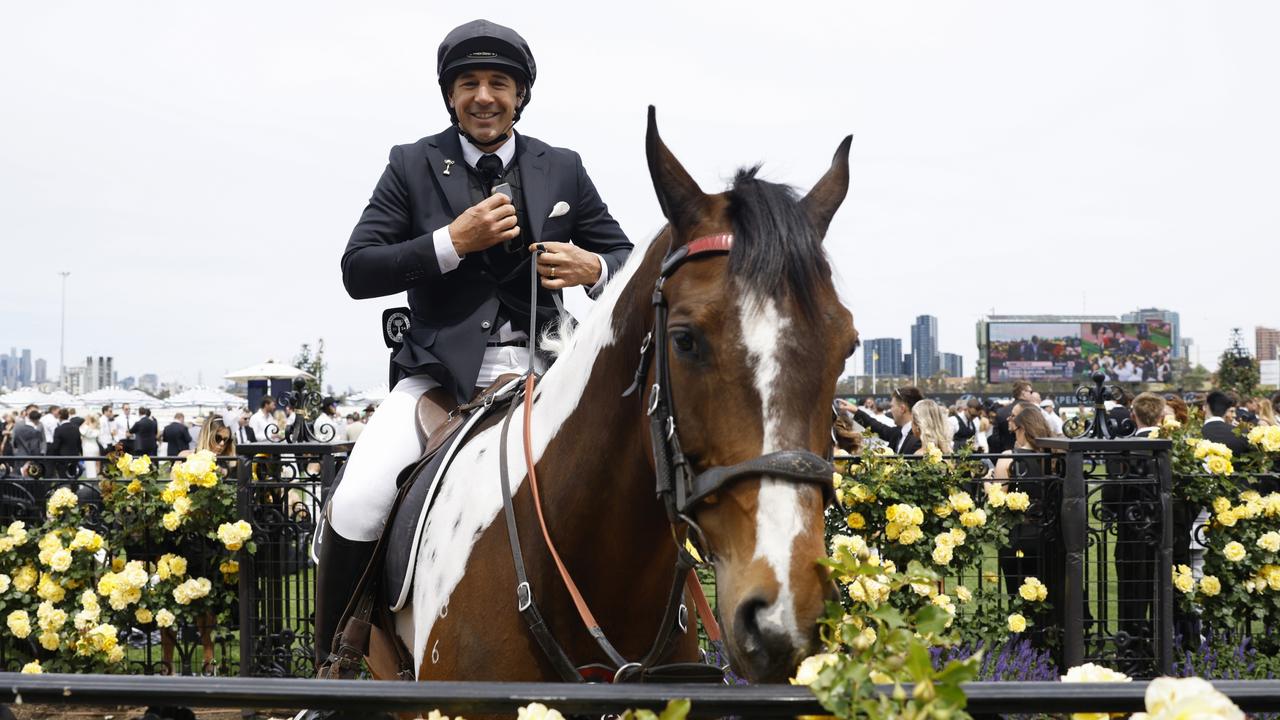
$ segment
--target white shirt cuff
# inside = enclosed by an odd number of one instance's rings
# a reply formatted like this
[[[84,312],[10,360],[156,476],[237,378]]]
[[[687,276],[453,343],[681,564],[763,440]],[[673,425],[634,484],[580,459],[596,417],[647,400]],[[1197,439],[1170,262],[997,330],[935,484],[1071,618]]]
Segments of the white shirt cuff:
[[[435,252],[441,274],[450,272],[458,267],[461,262],[461,257],[456,253],[447,224],[435,231],[432,235]]]
[[[597,296],[603,288],[607,282],[609,277],[609,266],[603,257],[596,253],[595,255],[599,262],[601,270],[599,280],[587,291],[593,298]]]

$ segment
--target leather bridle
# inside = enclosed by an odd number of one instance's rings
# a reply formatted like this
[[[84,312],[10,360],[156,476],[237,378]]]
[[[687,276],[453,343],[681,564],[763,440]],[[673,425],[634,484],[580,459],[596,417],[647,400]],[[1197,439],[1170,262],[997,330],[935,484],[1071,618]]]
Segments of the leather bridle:
[[[784,450],[772,452],[733,465],[712,467],[696,473],[682,449],[676,423],[676,414],[668,355],[667,328],[669,309],[664,290],[665,283],[684,263],[695,259],[729,254],[734,237],[730,232],[699,237],[669,252],[664,258],[653,293],[654,323],[641,345],[640,359],[633,383],[622,396],[633,395],[646,383],[651,362],[654,369],[654,382],[650,388],[647,409],[657,485],[656,490],[673,525],[686,524],[702,556],[709,559],[714,556],[702,530],[692,516],[697,506],[712,495],[744,477],[761,475],[819,486],[827,505],[834,501],[833,466],[830,461],[808,450]]]
[[[537,378],[531,367],[520,388],[510,390],[511,402],[501,426],[499,464],[503,508],[515,571],[517,608],[555,671],[567,682],[584,682],[587,672],[607,669],[615,682],[645,678],[649,674],[661,675],[665,668],[687,678],[700,667],[720,671],[696,664],[657,665],[673,647],[678,636],[688,630],[688,611],[683,601],[687,589],[712,643],[720,641],[719,629],[692,568],[698,563],[681,543],[677,527],[687,525],[703,558],[712,558],[704,533],[691,516],[697,506],[713,494],[744,477],[764,475],[820,487],[827,505],[834,500],[831,462],[807,450],[775,451],[734,465],[712,467],[696,474],[681,448],[676,427],[666,339],[668,310],[663,284],[688,260],[729,253],[733,240],[731,233],[701,237],[666,254],[653,292],[654,326],[642,344],[635,382],[622,396],[630,396],[645,384],[651,362],[655,364],[655,381],[651,387],[648,408],[657,482],[657,495],[662,499],[676,540],[677,554],[672,587],[657,634],[644,658],[629,662],[608,640],[559,555],[543,514],[531,437],[532,407]],[[531,497],[545,543],[585,628],[611,663],[606,666],[576,667],[549,628],[534,596],[521,550],[512,493],[507,450],[509,426],[522,399],[524,403],[524,452]],[[531,272],[531,328],[536,328],[536,261]]]

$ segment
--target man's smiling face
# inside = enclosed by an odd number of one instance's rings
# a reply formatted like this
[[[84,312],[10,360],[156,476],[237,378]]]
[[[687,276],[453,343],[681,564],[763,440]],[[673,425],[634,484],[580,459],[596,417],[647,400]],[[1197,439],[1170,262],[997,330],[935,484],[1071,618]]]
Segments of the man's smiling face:
[[[454,81],[449,94],[449,101],[456,113],[460,125],[464,131],[481,143],[489,142],[507,132],[512,125],[520,99],[521,88],[512,76],[499,70],[485,69],[463,71]]]

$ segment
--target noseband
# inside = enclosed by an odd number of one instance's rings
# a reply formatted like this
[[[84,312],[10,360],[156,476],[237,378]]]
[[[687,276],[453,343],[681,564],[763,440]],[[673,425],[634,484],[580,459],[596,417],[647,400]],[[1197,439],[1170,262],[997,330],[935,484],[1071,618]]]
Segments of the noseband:
[[[686,524],[704,557],[711,557],[704,533],[691,516],[698,505],[730,484],[750,476],[762,476],[818,486],[822,490],[825,504],[834,501],[833,464],[826,459],[808,450],[784,450],[772,452],[734,465],[712,467],[696,472],[682,450],[676,423],[667,340],[668,306],[664,293],[665,282],[687,261],[703,257],[723,255],[730,252],[733,242],[733,234],[724,233],[700,237],[669,252],[664,259],[653,293],[654,326],[641,345],[640,360],[633,383],[622,396],[632,396],[646,381],[650,364],[654,363],[654,382],[650,388],[647,410],[657,483],[656,492],[663,502],[671,522]]]

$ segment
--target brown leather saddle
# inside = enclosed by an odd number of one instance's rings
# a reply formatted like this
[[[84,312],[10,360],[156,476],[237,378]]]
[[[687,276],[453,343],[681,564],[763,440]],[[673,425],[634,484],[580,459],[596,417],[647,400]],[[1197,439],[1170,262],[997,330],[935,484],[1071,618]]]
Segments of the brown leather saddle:
[[[423,458],[432,456],[462,427],[473,410],[492,404],[494,398],[501,388],[520,375],[514,374],[503,374],[487,387],[477,390],[471,402],[459,405],[453,396],[441,386],[428,391],[419,398],[416,408],[416,429],[424,447]]]

